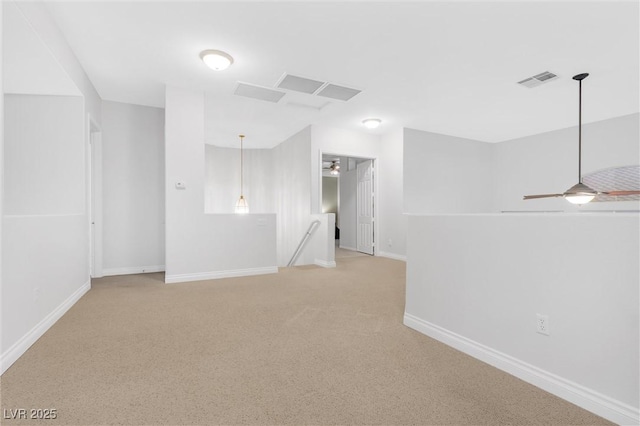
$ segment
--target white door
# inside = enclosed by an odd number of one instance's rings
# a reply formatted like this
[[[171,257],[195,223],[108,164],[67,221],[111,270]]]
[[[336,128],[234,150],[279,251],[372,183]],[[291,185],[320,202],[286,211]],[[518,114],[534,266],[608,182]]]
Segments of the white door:
[[[367,160],[357,164],[357,197],[356,201],[357,221],[356,225],[357,241],[357,251],[372,255],[374,254],[374,205],[373,164],[373,160]]]
[[[90,138],[90,189],[89,206],[90,216],[90,276],[93,278],[98,278],[103,276],[102,260],[102,148],[101,133],[98,128],[94,128],[94,123],[90,122],[91,129]]]

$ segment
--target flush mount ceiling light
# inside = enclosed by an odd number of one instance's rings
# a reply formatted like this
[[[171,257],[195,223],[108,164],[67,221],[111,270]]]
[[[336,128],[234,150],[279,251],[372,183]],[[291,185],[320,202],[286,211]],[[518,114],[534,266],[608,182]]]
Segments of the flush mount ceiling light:
[[[214,70],[219,71],[223,70],[229,67],[234,62],[233,58],[225,52],[218,50],[205,50],[200,53],[200,57],[207,66]]]
[[[364,126],[370,129],[374,129],[378,127],[381,123],[381,120],[376,118],[370,118],[363,120],[362,123]]]
[[[544,198],[563,197],[569,202],[573,204],[580,205],[588,203],[594,199],[598,195],[622,196],[635,195],[640,194],[640,191],[605,191],[607,192],[596,191],[583,183],[581,171],[581,137],[582,133],[581,129],[582,105],[582,81],[590,74],[586,73],[574,75],[573,79],[579,82],[579,115],[578,138],[578,172],[579,182],[561,194],[545,194],[524,196],[523,199],[526,200]]]

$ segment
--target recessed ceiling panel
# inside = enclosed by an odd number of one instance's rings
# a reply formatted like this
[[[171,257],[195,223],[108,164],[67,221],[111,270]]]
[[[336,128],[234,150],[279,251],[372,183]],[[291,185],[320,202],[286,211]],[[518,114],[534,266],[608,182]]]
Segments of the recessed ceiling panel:
[[[333,99],[344,101],[348,101],[349,100],[361,92],[361,90],[340,86],[333,84],[328,84],[317,94],[320,96],[327,97]]]
[[[275,103],[279,102],[281,98],[285,95],[285,92],[275,90],[258,86],[245,83],[239,82],[234,93],[235,95],[242,96]]]
[[[314,80],[288,74],[285,75],[277,86],[279,88],[296,91],[304,93],[311,94],[315,93],[325,82]]]

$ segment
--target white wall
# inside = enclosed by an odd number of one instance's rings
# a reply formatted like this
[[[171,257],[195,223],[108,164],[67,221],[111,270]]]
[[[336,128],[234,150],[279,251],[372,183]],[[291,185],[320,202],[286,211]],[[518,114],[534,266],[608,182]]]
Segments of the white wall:
[[[404,258],[405,222],[401,208],[388,208],[387,200],[395,200],[402,199],[402,156],[397,154],[402,152],[402,140],[399,136],[399,131],[391,131],[390,135],[382,138],[377,135],[365,132],[357,132],[317,125],[312,125],[311,168],[311,211],[318,214],[321,210],[321,163],[322,153],[334,154],[343,156],[376,159],[374,181],[376,197],[380,200],[376,205],[375,217],[376,254],[402,259]],[[382,243],[390,239],[395,243],[391,246]],[[341,204],[341,213],[344,208]]]
[[[311,150],[311,128],[307,127],[272,149],[273,161],[284,166],[276,168],[273,175],[273,182],[275,210],[277,214],[277,229],[278,265],[283,266],[287,264],[294,253],[300,241],[305,234],[312,220],[310,207],[311,199],[310,165],[309,161]],[[315,255],[313,249],[305,249],[295,264],[302,265],[314,263]]]
[[[183,249],[167,258],[167,272],[164,282],[171,283],[272,273],[277,273],[276,258],[276,218],[274,214],[205,214],[201,212],[195,227],[189,230],[189,237],[174,243],[182,244]]]
[[[218,147],[210,145],[205,145],[205,213],[234,213],[236,203],[240,195],[240,149]],[[248,203],[251,213],[273,213],[275,209],[273,198],[273,187],[272,182],[274,169],[290,166],[277,159],[273,159],[272,149],[243,149],[243,194]]]
[[[409,216],[406,309],[405,324],[494,365],[611,420],[625,424],[637,424],[639,393],[639,329],[638,284],[640,280],[639,223],[637,214],[603,214],[596,215],[568,214],[475,215]],[[538,313],[548,315],[550,336],[536,334],[536,317]]]
[[[381,152],[382,166],[378,168],[379,177],[378,181],[379,190],[376,196],[380,224],[379,231],[379,251],[390,257],[405,260],[406,250],[407,219],[404,213],[404,192],[403,188],[404,154],[404,129],[395,129],[381,136]]]
[[[103,237],[103,275],[111,275],[146,272],[164,270],[165,255],[164,248],[164,109],[105,101],[102,105],[102,141]]]
[[[580,207],[572,205],[562,198],[533,200],[522,201],[522,196],[532,194],[561,193],[578,182],[578,127],[574,127],[495,144],[493,165],[494,181],[494,211],[539,211],[544,210],[567,211],[580,211],[602,209],[625,209],[638,210],[640,206],[638,202],[625,202],[591,203]],[[606,168],[617,166],[636,165],[640,163],[640,113],[583,125],[583,171],[583,175]]]
[[[7,368],[90,287],[88,266],[88,223],[86,191],[86,150],[84,128],[83,100],[79,97],[23,95],[5,95],[4,187],[2,250],[2,372]]]
[[[492,144],[456,137],[410,129],[404,129],[404,212],[411,214],[449,213],[471,213],[490,212],[492,207]]]
[[[458,348],[615,422],[638,423],[638,256],[638,214],[587,214],[571,212],[608,208],[617,210],[638,209],[636,202],[601,203],[577,208],[562,199],[522,201],[523,194],[562,192],[577,182],[577,127],[491,145],[405,129],[405,207],[409,214],[407,253],[407,299],[405,323],[448,344]],[[583,173],[610,167],[637,164],[639,156],[638,114],[587,124],[583,129]],[[478,213],[495,211],[559,210],[564,214],[462,215],[456,213]],[[552,336],[546,337],[535,333],[535,313],[549,315]]]
[[[13,216],[80,215],[85,213],[85,167],[84,160],[85,152],[82,116],[82,99],[78,97],[23,95],[6,95],[7,144],[5,148],[6,160],[4,167],[5,179],[5,195],[4,214]]]
[[[204,127],[204,93],[187,91],[167,86],[165,109],[165,151],[166,243],[166,282],[173,282],[277,272],[276,249],[276,231],[275,214],[226,215],[204,214],[205,160]],[[176,189],[175,182],[185,183],[185,189]]]
[[[39,50],[28,52],[36,58],[47,58],[47,65],[38,68],[39,73],[20,80],[20,87],[3,87],[3,92],[39,94],[65,93],[82,94],[72,105],[60,106],[65,102],[58,98],[32,99],[49,104],[46,114],[39,117],[39,106],[18,121],[12,121],[15,130],[26,121],[42,135],[30,134],[38,141],[24,145],[40,152],[46,152],[50,146],[38,146],[47,140],[50,128],[59,128],[60,123],[52,123],[51,117],[69,113],[65,131],[70,132],[59,140],[61,151],[73,143],[80,143],[78,150],[60,163],[60,167],[77,172],[79,167],[84,171],[80,179],[69,184],[68,189],[56,188],[55,192],[69,198],[69,188],[74,188],[68,208],[49,202],[46,210],[36,205],[36,216],[23,215],[26,206],[13,205],[12,209],[21,215],[7,217],[7,205],[3,203],[2,246],[3,265],[2,272],[2,308],[1,371],[5,370],[89,289],[89,219],[86,213],[88,187],[82,183],[87,181],[89,131],[86,113],[90,114],[95,122],[101,122],[101,100],[77,59],[43,3],[12,2],[10,6],[3,3],[3,7],[11,7],[11,14],[2,17],[4,38],[12,37],[10,44],[32,41],[29,46]],[[20,74],[25,58],[6,57],[3,50],[2,60],[3,76]],[[12,29],[33,31],[24,36],[14,39]],[[84,196],[83,211],[77,213],[77,207]],[[19,141],[9,142],[6,134],[4,148]],[[56,87],[48,87],[43,82],[56,82]],[[3,164],[13,163],[12,159],[5,156]],[[25,201],[30,196],[26,192],[19,196]],[[5,108],[3,116],[16,113]],[[14,201],[17,194],[10,188]],[[14,132],[5,127],[5,133]],[[83,139],[76,139],[78,132]],[[82,185],[81,193],[76,185]],[[83,163],[76,163],[80,157]]]
[[[324,214],[319,214],[311,215],[311,220],[318,220],[320,223],[313,234],[311,236],[307,244],[309,244],[314,253],[314,259],[313,263],[320,266],[330,268],[336,267],[335,256],[335,240],[332,233],[335,229],[335,214],[331,213]]]
[[[561,193],[578,182],[578,170],[577,127],[573,127],[495,144],[486,143],[410,129],[404,129],[404,178],[405,212],[412,214],[451,213],[474,213],[508,211],[564,211],[568,212],[598,210],[637,210],[640,206],[638,202],[593,203],[577,207],[560,198],[523,201],[522,196],[532,194]],[[640,158],[640,113],[583,125],[583,175],[609,167],[639,164]]]

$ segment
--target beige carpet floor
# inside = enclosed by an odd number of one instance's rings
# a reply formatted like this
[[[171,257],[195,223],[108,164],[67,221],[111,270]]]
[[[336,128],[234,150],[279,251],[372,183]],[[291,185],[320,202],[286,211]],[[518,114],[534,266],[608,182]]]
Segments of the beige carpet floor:
[[[335,252],[335,257],[336,259],[340,259],[350,257],[361,257],[368,256],[367,254],[352,250],[341,248],[337,246],[336,245]]]
[[[605,420],[403,326],[405,264],[394,260],[366,256],[340,259],[336,269],[305,267],[282,269],[280,274],[165,285],[161,273],[94,279],[93,288],[0,378],[2,409],[57,409],[57,420],[17,421],[3,420],[3,424],[74,425],[117,424],[143,425],[178,424],[216,425],[221,424],[384,424],[455,425],[558,424],[607,424]]]

